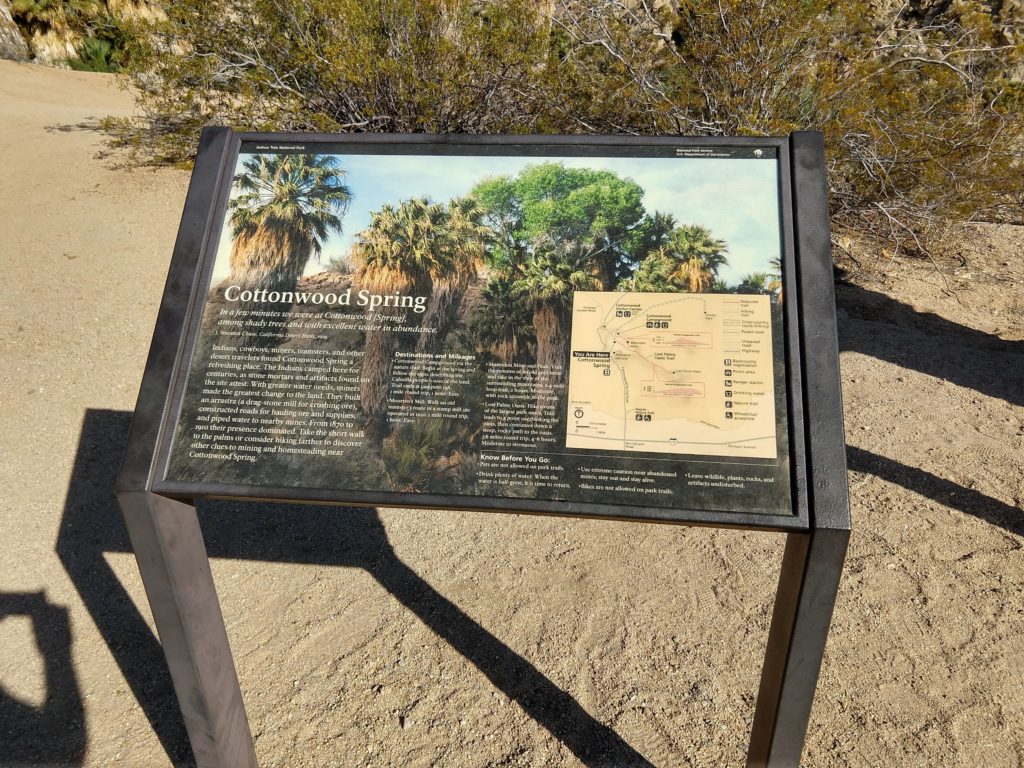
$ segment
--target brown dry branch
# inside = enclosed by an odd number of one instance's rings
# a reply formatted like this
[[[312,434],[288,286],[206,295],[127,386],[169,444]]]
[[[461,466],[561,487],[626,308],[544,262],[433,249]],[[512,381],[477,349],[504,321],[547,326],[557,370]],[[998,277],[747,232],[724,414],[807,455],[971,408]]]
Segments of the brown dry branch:
[[[544,4],[474,0],[399,0],[386,4],[364,4],[351,0],[182,0],[169,6],[167,20],[146,23],[132,76],[143,118],[108,122],[117,140],[144,161],[183,162],[191,158],[201,126],[214,123],[259,130],[509,133],[538,132],[685,135],[778,135],[800,129],[819,129],[826,134],[833,228],[882,242],[895,253],[926,253],[950,222],[969,220],[1023,221],[1024,86],[1010,76],[1024,61],[1024,47],[978,2],[963,0],[919,20],[910,5],[883,10],[868,2],[701,0],[554,0]]]

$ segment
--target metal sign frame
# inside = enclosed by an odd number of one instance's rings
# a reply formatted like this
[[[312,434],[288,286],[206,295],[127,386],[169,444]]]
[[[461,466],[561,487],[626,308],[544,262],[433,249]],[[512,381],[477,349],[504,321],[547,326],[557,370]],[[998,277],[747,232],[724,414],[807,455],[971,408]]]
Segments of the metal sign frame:
[[[801,131],[782,138],[688,138],[429,136],[235,133],[225,128],[206,128],[203,133],[116,490],[160,636],[196,760],[199,766],[256,766],[255,753],[208,560],[192,499],[227,498],[464,509],[647,521],[786,532],[787,540],[754,717],[747,766],[798,766],[850,533],[850,524],[822,134]],[[165,480],[168,451],[180,407],[213,262],[209,256],[221,228],[235,160],[242,141],[276,141],[316,144],[364,143],[385,146],[418,144],[443,153],[445,148],[472,145],[479,154],[506,152],[509,146],[572,145],[593,147],[650,144],[709,146],[772,146],[779,152],[784,271],[786,282],[787,380],[793,515],[725,512],[477,497],[318,490],[173,483]]]
[[[651,521],[780,530],[808,529],[809,525],[804,454],[802,386],[799,329],[799,285],[785,278],[788,301],[783,305],[786,340],[786,392],[788,411],[788,440],[791,458],[790,487],[793,514],[772,514],[689,509],[681,505],[673,508],[618,504],[442,494],[308,488],[294,486],[258,487],[220,483],[190,483],[166,479],[174,427],[185,397],[189,363],[195,351],[216,254],[217,234],[222,230],[232,181],[231,172],[243,143],[299,144],[315,154],[356,149],[361,153],[413,152],[434,155],[471,153],[475,156],[525,154],[542,161],[545,152],[557,153],[570,150],[582,157],[599,155],[612,149],[632,153],[668,148],[767,148],[778,152],[780,229],[784,276],[796,273],[789,146],[786,138],[591,137],[505,136],[355,135],[232,133],[221,161],[225,169],[214,186],[209,237],[189,256],[188,275],[194,275],[190,295],[176,297],[183,302],[186,328],[172,375],[171,393],[160,429],[153,491],[173,498],[256,498],[265,500],[334,503],[355,505],[455,509]],[[201,184],[211,184],[212,172]]]

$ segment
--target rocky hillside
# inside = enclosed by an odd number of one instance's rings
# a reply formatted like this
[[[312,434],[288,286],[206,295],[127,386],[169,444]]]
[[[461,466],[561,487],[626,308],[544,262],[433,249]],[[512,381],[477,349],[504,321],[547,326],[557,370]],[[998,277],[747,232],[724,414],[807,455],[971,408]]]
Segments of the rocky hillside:
[[[0,58],[22,61],[29,60],[42,64],[59,66],[82,57],[83,47],[87,39],[102,40],[122,22],[140,19],[156,19],[164,15],[160,3],[155,0],[97,0],[93,3],[73,5],[62,0],[0,0]]]
[[[73,5],[63,0],[0,0],[0,59],[27,60],[49,65],[62,65],[79,57],[84,40],[90,36],[97,24],[139,19],[157,19],[164,16],[162,0],[96,0],[90,4]],[[977,4],[1003,44],[1014,45],[1024,40],[1024,0],[985,0]],[[910,26],[927,26],[950,14],[965,16],[950,0],[914,0],[900,4],[900,17]],[[894,3],[883,0],[877,4],[878,18],[888,17]]]
[[[9,0],[0,0],[0,58],[18,61],[24,61],[30,57],[28,46],[12,16]]]

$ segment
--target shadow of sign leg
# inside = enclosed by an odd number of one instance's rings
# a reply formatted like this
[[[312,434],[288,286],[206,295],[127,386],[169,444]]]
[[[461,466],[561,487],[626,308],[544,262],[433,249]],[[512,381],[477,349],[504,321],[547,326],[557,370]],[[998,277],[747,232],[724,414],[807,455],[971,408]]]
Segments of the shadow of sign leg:
[[[572,752],[583,765],[592,768],[653,768],[652,764],[610,727],[595,718],[571,695],[557,686],[532,664],[491,633],[468,617],[461,609],[441,594],[403,562],[389,543],[368,569],[378,582],[487,677],[495,687],[503,692]]]
[[[195,509],[190,505],[143,491],[120,493],[119,501],[160,637],[197,765],[201,768],[256,768],[257,761],[225,628]]]
[[[160,643],[106,558],[105,553],[132,553],[114,491],[114,485],[124,454],[124,448],[132,416],[130,412],[90,408],[85,411],[55,547],[55,551],[78,596],[162,746],[172,766],[192,765],[190,747]],[[10,750],[9,744],[0,735],[0,765],[5,765],[4,749]]]
[[[799,764],[850,534],[849,530],[817,529],[810,533],[788,533],[757,700],[746,768],[797,768]]]

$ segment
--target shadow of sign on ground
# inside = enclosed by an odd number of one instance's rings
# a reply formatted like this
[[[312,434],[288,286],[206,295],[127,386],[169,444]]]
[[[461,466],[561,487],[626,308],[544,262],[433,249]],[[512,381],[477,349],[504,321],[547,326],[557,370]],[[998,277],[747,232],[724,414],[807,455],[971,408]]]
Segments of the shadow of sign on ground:
[[[1013,506],[925,471],[853,446],[847,446],[848,466],[850,470],[873,475],[883,480],[903,487],[919,495],[966,514],[971,515],[1019,536],[1024,536],[1024,512]]]
[[[209,556],[365,569],[406,607],[462,655],[537,722],[568,747],[587,766],[647,766],[651,764],[607,725],[596,720],[569,694],[421,578],[398,557],[375,510],[291,505],[208,503],[198,509]],[[112,489],[131,417],[129,412],[89,409],[85,414],[57,547],[62,562],[171,762],[178,767],[192,764],[187,737],[158,641],[103,556],[107,552],[131,552]],[[851,470],[866,472],[1015,533],[1023,533],[1018,509],[925,471],[861,449],[848,447]],[[55,742],[49,761],[74,761],[84,747],[84,728],[71,730],[28,715],[17,722],[18,738]],[[70,670],[68,648],[49,655],[62,657]],[[74,723],[74,702],[62,704]],[[343,511],[346,525],[337,524]],[[49,612],[51,624],[59,618]]]
[[[112,489],[121,461],[131,419],[130,412],[90,409],[85,412],[55,551],[98,630],[171,762],[184,768],[193,764],[186,732],[160,645],[133,601],[104,557],[104,552],[131,552],[130,544]],[[49,738],[61,738],[59,729],[45,734]]]
[[[651,766],[649,762],[606,725],[596,720],[569,694],[550,681],[541,671],[480,625],[418,575],[398,557],[375,510],[291,505],[206,503],[198,511],[209,556],[365,569],[406,607],[588,766]],[[116,411],[88,410],[85,416],[58,544],[58,554],[172,763],[188,764],[190,754],[186,735],[159,644],[102,555],[106,552],[131,552],[112,490],[132,414]]]
[[[860,353],[929,375],[976,391],[981,394],[1001,399],[1013,405],[1024,406],[1024,378],[1019,374],[1024,368],[1024,342],[1007,340],[951,321],[934,314],[918,312],[910,306],[884,294],[845,282],[838,282],[836,286],[837,304],[840,310],[839,335],[840,350]],[[870,333],[857,327],[865,323],[871,323]]]

